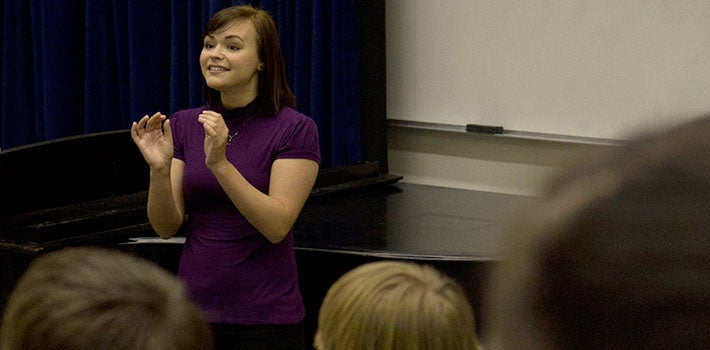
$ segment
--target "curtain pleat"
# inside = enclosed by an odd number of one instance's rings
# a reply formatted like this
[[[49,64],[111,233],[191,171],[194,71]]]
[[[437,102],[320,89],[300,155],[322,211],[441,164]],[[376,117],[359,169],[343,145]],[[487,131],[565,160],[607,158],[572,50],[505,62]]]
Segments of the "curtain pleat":
[[[35,104],[34,85],[36,72],[33,51],[33,37],[30,1],[13,1],[5,0],[3,8],[2,51],[2,114],[0,122],[2,140],[2,148],[22,145],[43,139],[43,134],[38,134],[36,125],[42,122],[41,115],[36,114],[34,108]]]
[[[83,33],[82,21],[66,21],[65,18],[74,18],[78,14],[82,17],[84,12],[83,3],[79,2],[74,2],[75,7],[64,7],[56,2],[44,1],[31,1],[31,17],[39,20],[32,21],[32,40],[24,43],[32,42],[35,56],[33,62],[36,74],[34,79],[36,108],[37,117],[36,132],[44,139],[57,138],[83,128],[83,106],[81,102],[84,96],[83,75],[84,58],[83,60],[84,43],[83,36],[65,35],[69,33]],[[30,69],[28,65],[24,63],[23,68]]]
[[[357,75],[353,0],[272,0],[250,1],[210,0],[115,0],[111,1],[77,0],[50,1],[34,0],[4,0],[2,16],[2,98],[0,126],[0,146],[4,149],[57,138],[95,132],[124,129],[144,115],[159,111],[166,113],[201,105],[204,101],[199,59],[202,42],[202,30],[209,17],[219,10],[232,4],[251,3],[269,12],[276,21],[287,66],[287,77],[297,98],[297,109],[313,118],[318,125],[324,166],[352,164],[360,161],[360,129],[357,94]]]
[[[84,111],[84,130],[104,130],[121,129],[126,125],[123,116],[128,114],[129,110],[121,105],[114,102],[127,100],[127,90],[121,88],[128,79],[121,79],[122,66],[119,58],[124,51],[122,41],[114,39],[113,33],[117,31],[117,26],[121,17],[114,7],[102,5],[97,1],[87,0],[85,4],[86,8],[86,19],[84,63],[84,77],[102,77],[98,79],[84,79],[85,88]],[[118,108],[111,110],[102,107],[116,104]],[[103,113],[101,118],[93,117],[93,113]],[[102,19],[108,21],[102,23]]]
[[[357,163],[360,159],[360,148],[349,146],[360,142],[360,119],[358,105],[357,73],[352,75],[352,71],[340,69],[340,67],[357,67],[356,50],[356,37],[352,32],[355,27],[354,4],[350,1],[338,1],[333,3],[330,15],[330,28],[326,31],[331,33],[330,54],[325,55],[330,58],[329,67],[323,69],[330,69],[331,74],[329,78],[331,92],[336,92],[331,95],[329,113],[338,118],[328,118],[332,121],[331,147],[330,151],[333,162],[337,165],[343,165]]]

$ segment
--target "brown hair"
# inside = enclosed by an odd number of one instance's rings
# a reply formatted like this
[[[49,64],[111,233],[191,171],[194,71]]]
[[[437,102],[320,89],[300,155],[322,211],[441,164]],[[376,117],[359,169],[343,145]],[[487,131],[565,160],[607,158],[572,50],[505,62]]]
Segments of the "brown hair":
[[[212,332],[200,309],[189,301],[182,284],[177,278],[154,263],[119,251],[100,248],[68,248],[43,255],[35,259],[18,282],[7,303],[0,332],[0,350],[78,349],[113,349],[120,350],[141,349],[152,350],[185,349],[212,349]]]
[[[545,194],[508,236],[506,257],[495,277],[495,287],[490,292],[491,300],[492,330],[485,336],[493,345],[508,349],[641,349],[710,348],[710,334],[706,325],[710,317],[710,155],[710,118],[704,117],[668,130],[639,138],[625,145],[607,159],[573,168],[559,175]]]
[[[278,31],[272,18],[267,12],[248,5],[240,5],[222,9],[210,18],[205,27],[203,38],[218,31],[231,23],[245,19],[250,20],[256,29],[259,59],[264,63],[264,69],[259,72],[259,82],[257,102],[262,113],[267,116],[272,116],[279,112],[283,107],[295,107],[296,99],[287,83],[285,65],[279,41]],[[222,106],[220,92],[205,85],[207,102],[211,107]]]

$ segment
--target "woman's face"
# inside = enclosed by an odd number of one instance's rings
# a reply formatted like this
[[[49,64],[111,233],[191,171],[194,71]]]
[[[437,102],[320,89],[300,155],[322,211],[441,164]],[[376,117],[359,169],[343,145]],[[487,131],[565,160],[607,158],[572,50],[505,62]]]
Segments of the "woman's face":
[[[216,32],[207,35],[204,39],[204,44],[200,56],[200,62],[201,70],[206,81],[207,86],[221,92],[222,100],[244,100],[248,102],[258,95],[258,70],[261,70],[263,65],[259,59],[256,29],[250,20],[232,21]]]

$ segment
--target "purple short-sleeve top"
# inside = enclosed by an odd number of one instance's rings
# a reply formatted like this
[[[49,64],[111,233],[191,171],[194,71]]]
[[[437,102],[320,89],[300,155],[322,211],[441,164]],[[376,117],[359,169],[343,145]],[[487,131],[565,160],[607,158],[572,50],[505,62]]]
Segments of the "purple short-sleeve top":
[[[271,243],[246,220],[229,199],[205,164],[204,143],[204,129],[197,116],[209,107],[205,106],[176,112],[170,117],[175,151],[173,157],[185,163],[183,186],[187,219],[182,228],[186,238],[179,264],[178,275],[185,283],[191,298],[203,308],[210,322],[236,324],[293,324],[302,321],[305,313],[299,288],[292,229],[278,244]],[[264,193],[268,193],[271,165],[278,159],[307,159],[320,163],[320,156],[317,127],[312,119],[287,106],[272,117],[259,116],[255,106],[251,104],[246,107],[228,111],[221,110],[231,135],[237,134],[226,148],[226,157],[252,185]]]

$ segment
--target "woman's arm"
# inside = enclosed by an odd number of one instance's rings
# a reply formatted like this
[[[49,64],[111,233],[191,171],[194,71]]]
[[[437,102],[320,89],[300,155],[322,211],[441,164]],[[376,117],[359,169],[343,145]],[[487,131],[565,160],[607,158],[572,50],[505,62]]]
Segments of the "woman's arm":
[[[318,175],[319,166],[317,162],[306,159],[276,159],[271,168],[269,190],[268,194],[263,193],[247,181],[239,171],[227,159],[225,154],[227,135],[227,128],[221,115],[213,111],[204,111],[198,116],[205,129],[205,135],[204,148],[206,157],[205,164],[215,176],[217,180],[232,202],[244,217],[273,244],[282,241],[292,227],[308,197]]]
[[[184,219],[184,202],[182,188],[182,182],[184,171],[184,162],[177,159],[172,159],[171,165],[166,169],[155,171],[151,170],[147,206],[149,222],[158,235],[162,238],[167,239],[172,237],[179,231]]]
[[[225,159],[212,165],[208,165],[231,200],[244,217],[272,243],[278,243],[283,240],[294,224],[310,193],[317,177],[319,166],[315,161],[304,159],[278,159],[272,164],[269,190],[268,194],[264,194],[249,183],[230,162]]]
[[[175,235],[182,224],[184,215],[184,203],[182,189],[182,181],[184,170],[184,162],[173,158],[173,143],[170,122],[165,115],[158,112],[151,116],[144,116],[138,123],[134,122],[131,128],[132,137],[150,168],[150,178],[147,209],[149,221],[156,232],[163,238],[169,238]]]

